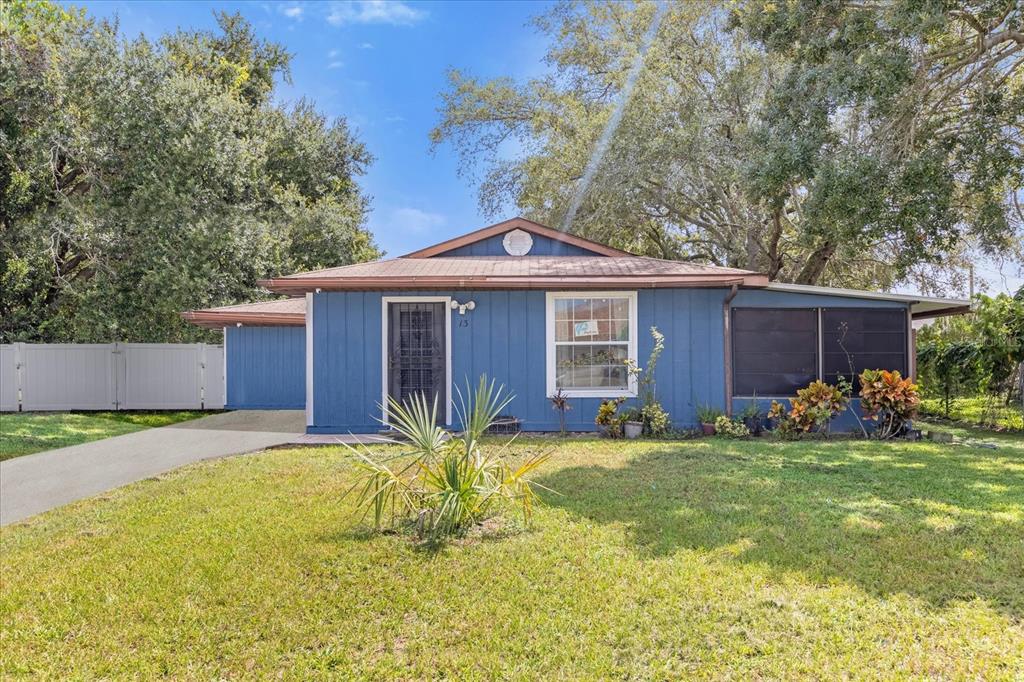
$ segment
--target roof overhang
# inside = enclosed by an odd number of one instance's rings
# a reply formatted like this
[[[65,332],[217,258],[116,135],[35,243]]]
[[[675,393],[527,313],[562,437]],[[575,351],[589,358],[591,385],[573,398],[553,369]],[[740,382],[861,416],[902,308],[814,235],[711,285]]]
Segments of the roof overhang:
[[[187,321],[198,326],[211,329],[220,329],[227,326],[303,326],[305,322],[305,313],[266,313],[235,311],[199,310],[183,312],[181,316]]]
[[[872,300],[891,301],[909,304],[913,319],[927,319],[937,317],[970,313],[971,309],[970,300],[920,296],[916,294],[901,294],[873,292],[860,290],[773,282],[765,286],[767,290],[819,295],[825,295]]]
[[[307,291],[385,290],[512,289],[573,290],[680,288],[718,288],[731,286],[764,287],[769,283],[765,275],[754,273],[740,275],[724,272],[720,275],[666,275],[635,277],[613,276],[561,277],[487,276],[428,276],[344,278],[288,277],[258,281],[260,285],[274,292],[293,295]]]

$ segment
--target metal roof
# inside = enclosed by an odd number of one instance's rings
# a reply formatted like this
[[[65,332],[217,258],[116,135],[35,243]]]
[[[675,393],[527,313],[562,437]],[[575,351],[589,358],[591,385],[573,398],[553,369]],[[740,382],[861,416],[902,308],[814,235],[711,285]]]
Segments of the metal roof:
[[[912,316],[916,319],[920,319],[965,313],[970,311],[971,301],[964,299],[955,299],[908,294],[883,293],[852,289],[772,282],[765,286],[765,290],[820,295],[826,295],[865,299],[910,303]]]
[[[909,303],[913,317],[919,319],[969,312],[971,302],[963,300],[769,282],[767,276],[753,271],[638,256],[541,225],[522,218],[514,218],[408,254],[402,257],[299,273],[258,282],[269,290],[293,296],[317,290],[397,290],[498,289],[583,290],[707,287],[738,287]],[[215,328],[233,324],[300,325],[304,323],[305,297],[298,297],[258,303],[235,305],[183,313],[184,318],[198,325]],[[520,229],[584,248],[599,256],[443,256],[449,251],[514,229]]]
[[[767,284],[767,277],[756,272],[636,256],[592,257],[588,256],[495,256],[491,257],[460,257],[398,258],[298,274],[262,281],[261,285],[278,293],[297,293],[316,289],[335,290],[482,288],[499,289],[588,289],[614,287],[635,288],[681,287],[760,286]]]
[[[297,297],[270,301],[232,305],[200,310],[190,311],[181,314],[184,319],[197,325],[208,328],[218,328],[241,324],[281,326],[301,326],[305,324],[305,314],[306,304],[305,297]]]

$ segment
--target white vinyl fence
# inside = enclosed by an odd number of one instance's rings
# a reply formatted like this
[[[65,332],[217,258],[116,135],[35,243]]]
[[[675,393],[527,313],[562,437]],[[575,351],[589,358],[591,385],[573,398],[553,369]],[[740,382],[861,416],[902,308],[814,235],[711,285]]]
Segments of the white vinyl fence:
[[[0,411],[172,409],[221,409],[225,403],[224,355],[222,346],[203,344],[0,344]]]

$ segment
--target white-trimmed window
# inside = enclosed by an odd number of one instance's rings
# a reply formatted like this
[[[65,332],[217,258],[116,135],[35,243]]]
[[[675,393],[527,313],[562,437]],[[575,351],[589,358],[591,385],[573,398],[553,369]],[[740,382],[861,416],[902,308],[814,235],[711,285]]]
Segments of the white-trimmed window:
[[[635,380],[628,375],[625,360],[637,361],[637,292],[548,292],[546,300],[547,316],[547,388],[549,396],[560,390],[569,397],[615,397],[636,395]]]

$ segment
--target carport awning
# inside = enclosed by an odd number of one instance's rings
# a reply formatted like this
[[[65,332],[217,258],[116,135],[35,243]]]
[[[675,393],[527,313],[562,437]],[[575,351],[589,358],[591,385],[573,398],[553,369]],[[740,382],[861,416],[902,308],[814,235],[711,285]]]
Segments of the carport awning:
[[[181,314],[185,320],[202,327],[214,329],[238,325],[285,326],[303,326],[305,322],[305,296],[284,299],[227,306],[185,312]]]
[[[927,319],[936,317],[969,313],[971,309],[970,301],[965,299],[953,299],[937,297],[929,297],[913,294],[881,293],[850,289],[779,283],[771,283],[764,289],[794,293],[839,296],[872,300],[879,300],[909,303],[913,319]]]

